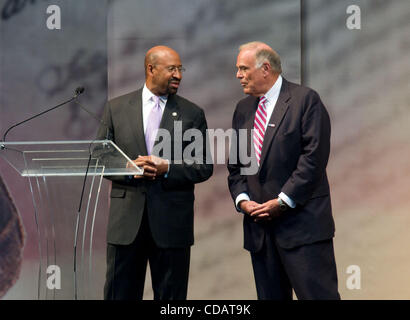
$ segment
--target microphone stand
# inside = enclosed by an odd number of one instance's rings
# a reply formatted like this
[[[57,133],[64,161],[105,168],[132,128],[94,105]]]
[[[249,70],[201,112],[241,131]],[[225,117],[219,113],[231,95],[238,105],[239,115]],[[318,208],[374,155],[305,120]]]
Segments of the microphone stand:
[[[76,301],[78,296],[77,291],[77,246],[78,232],[80,219],[82,203],[87,179],[91,160],[91,152],[89,152],[89,156],[85,174],[84,177],[81,194],[80,198],[79,207],[77,212],[76,225],[75,231],[74,248],[73,266],[74,276],[74,297]]]
[[[29,118],[15,124],[7,129],[3,136],[2,142],[6,141],[7,134],[14,128],[31,120],[40,116],[44,114],[60,107],[74,100],[81,94],[85,91],[83,87],[78,87],[75,91],[75,95],[71,98],[70,99],[59,104],[58,105],[48,109]],[[1,149],[3,149],[6,147],[3,145],[1,145]]]
[[[74,272],[74,299],[76,300],[78,299],[77,272],[77,247],[78,233],[81,214],[81,210],[86,184],[92,156],[91,147],[92,143],[91,141],[89,148],[89,156],[85,174],[84,177],[78,210],[77,213],[75,233],[74,244],[73,270]],[[107,132],[106,136],[106,140],[108,140],[110,130],[106,123],[100,119],[93,113],[83,106],[77,101],[75,102],[80,108],[86,112],[92,117],[97,120],[100,124],[106,127]]]

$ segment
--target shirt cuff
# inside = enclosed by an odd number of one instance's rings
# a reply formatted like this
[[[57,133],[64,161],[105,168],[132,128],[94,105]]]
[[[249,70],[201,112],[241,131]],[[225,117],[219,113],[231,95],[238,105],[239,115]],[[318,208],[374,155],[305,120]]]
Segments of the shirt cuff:
[[[240,207],[238,206],[240,201],[247,200],[245,201],[250,201],[250,198],[248,194],[246,193],[242,193],[240,194],[236,197],[235,204],[236,208],[238,212],[242,212],[243,213]]]
[[[170,161],[168,159],[164,159],[166,160],[168,164],[168,168],[166,173],[164,174],[164,178],[167,178],[168,176],[168,175],[170,168]]]
[[[284,193],[282,192],[281,192],[278,197],[280,197],[289,207],[294,208],[296,207],[296,203]]]

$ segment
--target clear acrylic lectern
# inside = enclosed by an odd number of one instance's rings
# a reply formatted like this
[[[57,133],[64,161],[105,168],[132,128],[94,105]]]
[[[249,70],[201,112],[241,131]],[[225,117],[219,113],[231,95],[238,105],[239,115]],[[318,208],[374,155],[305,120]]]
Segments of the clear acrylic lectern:
[[[0,156],[6,160],[21,176],[27,178],[34,207],[35,220],[38,236],[39,265],[38,276],[38,299],[85,299],[94,297],[90,290],[93,279],[93,238],[95,221],[98,210],[101,187],[104,175],[119,179],[123,176],[143,175],[143,170],[135,165],[121,149],[109,140],[94,141],[48,141],[26,142],[0,142]]]

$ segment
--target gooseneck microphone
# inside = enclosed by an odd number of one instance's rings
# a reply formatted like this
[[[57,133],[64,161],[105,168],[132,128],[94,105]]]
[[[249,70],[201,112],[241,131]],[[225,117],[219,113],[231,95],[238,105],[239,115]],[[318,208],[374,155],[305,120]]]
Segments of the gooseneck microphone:
[[[83,87],[77,87],[75,91],[75,95],[76,93],[75,97],[76,97],[84,92],[85,88]]]
[[[85,91],[84,87],[79,87],[75,89],[75,95],[68,100],[61,103],[55,106],[37,114],[29,118],[15,124],[7,129],[3,136],[2,142],[6,141],[7,134],[14,128],[31,120],[40,116],[53,110],[69,103],[74,100],[81,94]]]

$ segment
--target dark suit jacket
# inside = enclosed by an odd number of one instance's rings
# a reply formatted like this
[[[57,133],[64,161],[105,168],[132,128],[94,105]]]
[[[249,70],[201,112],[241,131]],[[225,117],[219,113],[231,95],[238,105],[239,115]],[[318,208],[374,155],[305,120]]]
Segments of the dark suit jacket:
[[[281,90],[274,110],[268,123],[276,125],[267,127],[263,144],[259,170],[256,175],[240,175],[240,168],[247,165],[242,163],[228,165],[229,174],[228,182],[233,201],[242,192],[247,192],[251,199],[259,203],[276,198],[282,191],[297,203],[296,208],[289,210],[271,222],[255,222],[248,215],[244,215],[244,245],[246,249],[255,252],[261,249],[266,232],[272,232],[278,244],[284,248],[290,248],[332,238],[335,230],[331,207],[330,193],[326,170],[330,149],[330,122],[328,114],[317,93],[311,89],[283,80]],[[247,144],[237,145],[237,148],[253,148],[250,133],[253,125],[259,98],[249,96],[239,102],[234,113],[232,126],[235,131],[239,129],[249,129]]]
[[[193,232],[194,184],[207,180],[212,174],[214,165],[205,163],[205,151],[203,164],[194,163],[189,165],[184,162],[180,164],[174,162],[181,159],[174,159],[174,143],[180,143],[174,140],[174,121],[182,121],[182,132],[175,132],[181,135],[188,129],[195,128],[200,130],[205,141],[207,125],[203,110],[191,102],[177,95],[169,95],[164,111],[160,128],[169,130],[171,137],[172,157],[170,161],[170,168],[167,178],[160,177],[153,181],[142,179],[130,179],[129,177],[111,178],[112,182],[111,200],[107,234],[107,243],[125,245],[129,244],[134,240],[140,226],[145,204],[147,209],[149,223],[153,239],[159,247],[186,247],[192,245],[194,241]],[[107,103],[104,114],[104,122],[109,127],[112,140],[131,159],[135,159],[140,155],[147,155],[143,125],[142,108],[142,89],[113,99]],[[101,125],[98,135],[98,139],[104,139],[107,131],[105,125]],[[185,141],[182,145],[182,150],[191,142]]]

